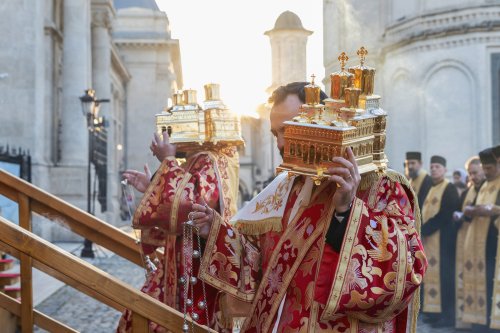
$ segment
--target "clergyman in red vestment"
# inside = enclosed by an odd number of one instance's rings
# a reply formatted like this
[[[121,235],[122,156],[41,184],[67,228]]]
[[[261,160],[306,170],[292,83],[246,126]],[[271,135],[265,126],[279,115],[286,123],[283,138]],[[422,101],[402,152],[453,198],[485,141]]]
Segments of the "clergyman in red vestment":
[[[196,151],[187,154],[185,164],[179,165],[175,157],[176,151],[175,145],[169,143],[168,135],[164,134],[162,139],[156,134],[150,148],[162,163],[151,180],[146,174],[130,169],[123,175],[130,183],[144,194],[133,217],[133,227],[141,230],[141,242],[144,255],[153,254],[157,248],[163,248],[164,252],[156,271],[147,278],[141,290],[169,306],[181,311],[179,304],[184,304],[183,294],[180,290],[179,279],[183,273],[182,246],[182,223],[188,220],[188,215],[194,202],[204,202],[206,206],[216,210],[226,222],[237,210],[238,173],[239,169],[237,149],[231,146],[212,150]],[[225,322],[218,306],[218,291],[207,285],[206,305],[209,313],[209,326],[221,332],[232,325],[230,320]],[[194,287],[193,307],[190,311],[198,314],[199,318],[197,322],[203,325],[207,325],[203,308],[197,306],[203,299],[202,283],[196,283]],[[130,332],[132,327],[132,313],[126,309],[119,322],[117,332]],[[154,323],[150,323],[150,332],[166,332],[166,329]],[[194,258],[193,270],[196,277],[199,265]]]
[[[273,182],[233,217],[229,222],[212,210],[197,204],[193,205],[195,221],[207,238],[207,242],[201,265],[199,277],[227,295],[236,309],[247,308],[248,314],[241,332],[369,332],[402,333],[409,329],[415,331],[419,300],[416,292],[422,281],[427,264],[419,234],[420,214],[414,193],[405,177],[389,169],[368,173],[361,177],[352,151],[348,147],[346,157],[337,157],[333,160],[339,165],[328,170],[332,177],[316,187],[310,177],[290,175],[285,172],[278,175]],[[304,103],[304,83],[291,83],[277,89],[272,95],[271,128],[281,152],[284,146],[284,122],[298,115],[300,106]]]

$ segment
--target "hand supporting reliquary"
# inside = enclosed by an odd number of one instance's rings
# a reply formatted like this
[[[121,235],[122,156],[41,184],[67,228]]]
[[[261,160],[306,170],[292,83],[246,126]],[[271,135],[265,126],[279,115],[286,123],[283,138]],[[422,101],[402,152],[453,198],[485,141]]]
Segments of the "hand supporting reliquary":
[[[163,132],[161,138],[158,133],[154,133],[154,137],[150,146],[150,150],[152,151],[153,155],[157,157],[160,163],[167,157],[175,156],[176,152],[176,145],[169,143],[169,136],[167,132]]]
[[[329,179],[337,184],[337,189],[334,195],[334,204],[338,213],[343,213],[349,210],[352,203],[355,197],[361,178],[355,158],[351,148],[349,146],[346,150],[347,155],[347,159],[340,157],[336,157],[331,161],[338,164],[338,167],[330,167],[328,171],[331,175]]]

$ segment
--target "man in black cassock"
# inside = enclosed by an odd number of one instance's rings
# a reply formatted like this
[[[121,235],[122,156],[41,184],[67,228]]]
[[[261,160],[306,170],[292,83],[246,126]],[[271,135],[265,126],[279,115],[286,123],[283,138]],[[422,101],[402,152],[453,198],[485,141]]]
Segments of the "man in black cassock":
[[[432,186],[425,199],[422,210],[422,225],[421,234],[429,265],[423,284],[423,304],[424,320],[437,327],[453,326],[455,319],[455,256],[456,228],[453,221],[453,213],[459,209],[460,200],[454,185],[445,179],[446,171],[446,159],[440,156],[432,156],[430,166],[432,182]]]
[[[432,179],[422,167],[422,161],[420,152],[406,152],[405,169],[405,173],[406,177],[410,180],[410,183],[417,196],[420,210],[421,210],[426,197],[432,185]]]

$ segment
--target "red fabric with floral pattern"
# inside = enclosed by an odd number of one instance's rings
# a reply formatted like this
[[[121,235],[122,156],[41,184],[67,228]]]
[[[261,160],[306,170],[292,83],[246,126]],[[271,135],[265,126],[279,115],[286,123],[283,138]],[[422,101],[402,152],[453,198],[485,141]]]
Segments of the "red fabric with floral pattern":
[[[267,232],[259,236],[244,235],[243,231],[220,220],[215,222],[212,227],[202,265],[202,278],[209,283],[243,301],[252,302],[252,311],[243,328],[243,332],[272,332],[278,315],[281,302],[285,299],[277,331],[282,332],[404,332],[407,318],[407,307],[415,291],[420,284],[427,265],[421,242],[415,224],[413,211],[415,202],[409,187],[382,175],[368,191],[358,193],[351,211],[341,251],[337,254],[325,241],[325,235],[333,214],[332,199],[336,186],[321,186],[315,189],[309,205],[299,209],[289,222],[287,217],[301,187],[293,188],[288,198],[284,216],[282,232]]]
[[[179,306],[184,301],[177,282],[184,269],[182,265],[182,223],[187,221],[193,202],[199,203],[204,202],[219,212],[219,185],[213,162],[206,154],[200,153],[189,158],[185,165],[179,166],[174,158],[165,159],[156,173],[135,214],[133,224],[134,228],[141,229],[141,241],[145,254],[151,254],[159,247],[165,247],[165,253],[157,270],[147,279],[141,290],[149,295],[182,312]],[[216,306],[218,295],[218,291],[210,286],[206,286],[207,298],[211,327],[222,330],[215,321]],[[119,322],[117,332],[131,332],[131,312],[126,310]],[[202,283],[194,285],[194,305],[203,299]],[[203,310],[193,307],[193,311],[199,314],[199,323],[206,326],[206,317]],[[150,323],[151,332],[165,332],[166,330],[154,323]],[[194,276],[198,275],[198,265],[194,264]],[[197,241],[193,246],[197,247]]]

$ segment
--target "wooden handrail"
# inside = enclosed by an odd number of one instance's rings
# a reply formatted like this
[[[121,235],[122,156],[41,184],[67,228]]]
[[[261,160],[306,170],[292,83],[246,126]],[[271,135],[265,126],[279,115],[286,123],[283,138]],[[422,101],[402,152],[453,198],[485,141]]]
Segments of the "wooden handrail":
[[[79,332],[58,321],[42,313],[37,310],[33,310],[34,324],[41,328],[50,332],[67,333],[77,333]],[[21,306],[21,302],[5,294],[0,292],[0,306],[8,311],[18,317],[22,316]]]
[[[70,230],[95,243],[106,248],[138,265],[143,266],[139,247],[136,243],[133,237],[119,229],[74,206],[5,171],[0,168],[0,195],[3,195],[15,202],[20,203],[21,197],[26,196],[30,202],[30,210],[49,219],[54,220],[70,229]]]
[[[179,331],[183,324],[183,315],[179,312],[126,284],[86,262],[60,249],[56,246],[12,223],[0,216],[0,242],[11,254],[19,256],[25,255],[33,260],[33,265],[52,276],[58,277],[64,276],[69,285],[82,291],[91,297],[101,300],[107,300],[105,303],[119,310],[127,307],[142,324],[146,319],[152,321],[173,331]],[[206,327],[195,323],[193,327],[195,332],[216,332]]]

